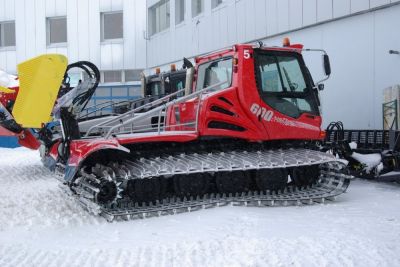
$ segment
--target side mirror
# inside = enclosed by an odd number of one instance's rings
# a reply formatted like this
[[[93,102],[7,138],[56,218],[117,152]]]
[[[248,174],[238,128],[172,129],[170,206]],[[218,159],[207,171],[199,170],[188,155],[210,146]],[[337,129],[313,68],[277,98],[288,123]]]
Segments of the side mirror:
[[[323,58],[324,69],[326,76],[330,76],[331,72],[330,60],[328,55],[326,53],[325,55],[324,53]]]
[[[188,68],[186,72],[185,90],[185,95],[188,95],[192,93],[192,89],[194,76],[195,68],[193,67],[189,68]]]
[[[319,85],[318,83],[318,90],[320,91],[324,90],[324,84],[320,83]]]

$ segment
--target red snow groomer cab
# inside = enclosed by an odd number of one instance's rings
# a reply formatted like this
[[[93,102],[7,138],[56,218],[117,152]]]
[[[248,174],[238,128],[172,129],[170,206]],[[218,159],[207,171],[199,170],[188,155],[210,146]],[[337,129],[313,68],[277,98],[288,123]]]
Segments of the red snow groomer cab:
[[[303,45],[291,45],[286,41],[285,47],[266,47],[262,45],[240,44],[195,59],[195,66],[186,60],[186,83],[184,88],[166,96],[139,106],[134,106],[128,112],[90,120],[90,127],[82,131],[79,115],[97,86],[98,80],[95,74],[87,94],[80,85],[79,94],[70,102],[57,101],[71,104],[57,108],[57,119],[61,122],[59,131],[40,130],[42,141],[41,155],[45,165],[63,176],[64,182],[83,206],[91,212],[102,215],[108,219],[122,218],[126,219],[177,213],[228,204],[239,205],[266,206],[310,204],[330,200],[347,190],[351,177],[343,173],[345,165],[333,156],[319,151],[319,142],[324,139],[325,133],[321,129],[319,90],[324,87],[320,82],[314,83],[302,57]],[[330,74],[329,58],[323,50],[315,50],[322,52],[326,79]],[[69,78],[67,72],[60,88],[71,88],[63,83]],[[91,65],[92,70],[98,69]]]

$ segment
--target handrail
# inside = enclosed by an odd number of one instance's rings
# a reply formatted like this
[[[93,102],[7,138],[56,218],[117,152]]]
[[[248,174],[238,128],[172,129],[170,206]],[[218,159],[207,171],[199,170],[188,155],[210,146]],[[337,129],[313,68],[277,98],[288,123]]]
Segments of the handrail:
[[[120,115],[112,118],[96,125],[93,125],[87,132],[84,137],[88,137],[92,131],[96,128],[103,127],[108,124],[111,123],[118,122],[126,118],[126,117],[130,117],[134,116],[135,112],[150,107],[150,108],[156,105],[162,104],[165,100],[167,100],[172,97],[179,94],[179,93],[184,92],[185,88],[180,90],[166,96],[148,103],[144,105],[127,112]]]
[[[144,99],[148,97],[141,97],[141,98],[129,100],[124,100],[119,102],[109,101],[91,106],[85,109],[87,113],[79,117],[80,118],[86,118],[91,114],[95,113],[109,107],[113,107],[121,105],[128,104],[133,105],[144,100]],[[100,106],[103,106],[101,107],[89,112],[89,110]],[[155,96],[152,96],[148,98],[151,98]]]
[[[218,86],[223,85],[227,81],[223,81],[210,86],[183,97],[170,101],[159,107],[155,108],[150,111],[143,113],[140,114],[124,122],[114,126],[110,128],[105,136],[105,139],[109,138],[112,134],[114,130],[121,127],[134,122],[147,116],[149,112],[154,113],[158,112],[162,112],[162,110],[166,109],[172,106],[186,101],[195,97],[201,96],[204,92],[208,91]],[[199,101],[197,114],[196,117],[196,130],[198,130],[197,127],[199,117],[200,101]],[[176,92],[177,93],[181,92],[179,91],[183,91],[186,89],[183,89]],[[158,123],[160,124],[160,119]],[[164,122],[165,124],[165,119]]]
[[[125,101],[117,102],[117,103],[112,101],[108,101],[103,103],[102,103],[90,106],[90,107],[85,108],[86,113],[84,114],[82,114],[82,111],[79,117],[79,119],[86,118],[91,114],[96,113],[99,111],[101,111],[106,108],[107,108],[116,104],[120,104],[125,102],[129,102],[130,101]],[[89,112],[90,109],[94,109],[94,108],[96,109]]]
[[[108,101],[106,102],[97,104],[90,106],[84,109],[86,110],[98,107],[99,106],[103,105],[107,103],[113,103],[113,101]]]

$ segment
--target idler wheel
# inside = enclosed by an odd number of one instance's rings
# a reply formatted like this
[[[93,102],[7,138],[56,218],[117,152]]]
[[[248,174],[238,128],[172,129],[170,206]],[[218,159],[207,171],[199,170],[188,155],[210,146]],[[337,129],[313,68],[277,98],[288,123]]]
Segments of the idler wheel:
[[[161,178],[149,178],[147,179],[137,179],[129,180],[127,184],[126,190],[126,194],[135,202],[140,204],[145,203],[153,203],[158,200],[162,200],[164,198],[166,190],[166,185],[165,181]]]
[[[99,191],[96,195],[96,202],[100,204],[108,204],[114,201],[117,197],[118,191],[116,183],[113,181],[102,180],[98,186]]]
[[[250,175],[248,172],[240,171],[235,171],[233,172],[219,172],[215,174],[216,176],[216,184],[217,188],[220,193],[226,193],[228,194],[233,193],[237,193],[246,192],[250,190],[251,180]]]
[[[191,196],[202,196],[207,193],[209,188],[211,175],[206,173],[194,173],[196,174],[181,175],[177,175],[173,177],[174,190],[178,196],[188,197]]]
[[[259,190],[264,191],[275,191],[284,189],[286,187],[288,180],[288,174],[286,170],[284,169],[265,169],[261,170],[257,170],[255,177],[256,184]]]
[[[317,182],[319,177],[319,167],[317,166],[306,166],[302,167],[294,168],[291,172],[291,178],[293,182],[294,185],[301,187],[301,186],[305,186],[313,184]]]

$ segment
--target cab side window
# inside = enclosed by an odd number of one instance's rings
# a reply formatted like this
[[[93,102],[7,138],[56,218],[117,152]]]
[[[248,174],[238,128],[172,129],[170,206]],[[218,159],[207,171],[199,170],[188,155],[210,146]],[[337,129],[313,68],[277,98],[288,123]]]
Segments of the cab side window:
[[[227,88],[231,86],[232,77],[232,73],[233,59],[231,58],[224,58],[205,63],[199,66],[198,71],[198,77],[197,81],[196,90],[201,90],[216,84],[223,83],[213,88],[213,90],[219,90]]]

